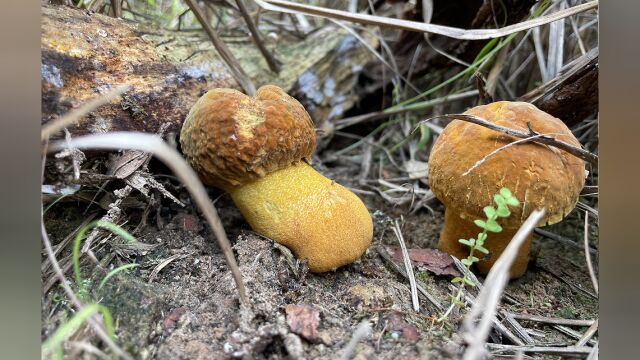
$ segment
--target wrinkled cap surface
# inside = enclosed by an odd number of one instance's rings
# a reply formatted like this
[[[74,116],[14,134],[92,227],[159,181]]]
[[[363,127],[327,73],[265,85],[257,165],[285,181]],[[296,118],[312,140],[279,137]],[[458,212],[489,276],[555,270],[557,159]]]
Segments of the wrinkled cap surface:
[[[518,139],[484,127],[460,120],[453,120],[444,130],[435,143],[430,154],[428,180],[433,192],[445,205],[453,208],[464,218],[471,220],[486,218],[482,208],[493,204],[493,196],[503,187],[508,187],[521,203],[520,208],[512,208],[511,217],[499,219],[500,225],[509,228],[519,227],[534,209],[545,207],[548,215],[539,225],[552,224],[559,221],[574,208],[585,179],[584,161],[558,148],[531,142],[519,143],[499,151],[475,168],[467,176],[461,176],[475,164],[493,151]],[[550,136],[580,148],[580,144],[563,122],[528,103],[502,101],[472,108],[464,113],[477,116],[495,124],[528,133],[527,121],[535,132]]]
[[[180,140],[183,153],[205,184],[229,190],[258,179],[271,172],[281,169],[301,160],[309,162],[316,145],[316,137],[313,122],[303,106],[277,86],[268,85],[260,87],[252,98],[236,90],[220,88],[211,90],[202,96],[191,109],[181,129]]]

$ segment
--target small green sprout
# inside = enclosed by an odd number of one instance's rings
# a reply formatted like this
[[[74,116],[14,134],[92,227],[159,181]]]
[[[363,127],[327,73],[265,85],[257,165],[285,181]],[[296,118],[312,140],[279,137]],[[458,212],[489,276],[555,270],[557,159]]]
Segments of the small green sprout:
[[[513,195],[508,188],[501,188],[497,194],[495,194],[493,199],[496,206],[486,206],[483,210],[486,216],[485,220],[478,219],[473,222],[483,231],[477,234],[477,238],[465,239],[457,240],[462,244],[468,246],[470,250],[469,254],[467,258],[461,259],[461,263],[465,266],[467,270],[462,277],[456,277],[450,282],[455,283],[460,283],[457,294],[451,297],[452,301],[448,309],[437,321],[440,322],[447,318],[456,305],[462,305],[460,299],[467,284],[472,287],[476,286],[467,275],[470,271],[471,266],[481,259],[473,255],[477,252],[482,253],[484,257],[489,254],[489,250],[483,246],[487,240],[489,232],[498,233],[502,231],[502,227],[497,222],[498,218],[507,218],[511,213],[508,206],[519,206],[519,201]]]

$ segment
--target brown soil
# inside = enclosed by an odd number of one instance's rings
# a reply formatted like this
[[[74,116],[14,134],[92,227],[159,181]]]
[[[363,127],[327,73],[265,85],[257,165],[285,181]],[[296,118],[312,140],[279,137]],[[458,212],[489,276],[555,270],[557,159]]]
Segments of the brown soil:
[[[160,211],[151,211],[136,238],[141,242],[159,245],[149,252],[117,253],[115,264],[137,261],[140,267],[111,279],[103,289],[96,289],[105,272],[93,271],[90,295],[112,310],[120,345],[140,359],[217,359],[226,358],[287,359],[333,359],[340,356],[358,324],[364,319],[370,319],[373,335],[359,343],[356,349],[356,359],[456,358],[460,354],[462,341],[456,333],[463,313],[455,313],[451,321],[439,324],[432,321],[439,313],[426,299],[420,297],[421,313],[412,312],[408,281],[393,271],[374,250],[381,244],[398,245],[389,225],[392,219],[403,217],[403,234],[409,248],[435,248],[444,210],[435,200],[430,205],[434,210],[434,216],[424,209],[409,215],[406,208],[390,206],[377,196],[361,195],[374,218],[374,243],[358,263],[324,274],[305,273],[303,266],[274,246],[271,241],[254,234],[226,195],[219,196],[216,206],[234,248],[251,301],[251,308],[240,306],[232,278],[212,234],[182,188],[167,186],[189,205],[184,209],[164,200]],[[525,276],[510,283],[505,292],[517,302],[502,305],[509,312],[592,320],[597,317],[598,301],[586,293],[592,291],[583,252],[579,249],[536,237],[534,241],[534,257]],[[310,342],[292,331],[287,323],[284,308],[288,304],[309,304],[321,314],[317,337]],[[54,243],[59,241],[86,217],[83,207],[60,203],[45,218]],[[54,287],[43,302],[43,336],[56,327],[65,316],[68,305],[61,299],[61,292]],[[440,276],[418,269],[417,276],[442,304],[448,304],[450,277]],[[570,344],[576,341],[543,324],[523,322],[523,326],[537,330],[533,339],[542,344]],[[329,168],[316,161],[315,166],[329,177],[345,185],[357,188],[358,165]],[[573,239],[581,239],[581,220],[575,211],[568,220],[549,229]],[[151,274],[156,266],[172,256],[176,257],[149,282]],[[142,210],[129,210],[132,227],[140,221]],[[95,267],[87,262],[84,268],[86,278]],[[214,200],[221,194],[212,190],[211,196]],[[110,250],[106,246],[104,252],[97,254],[99,259]]]

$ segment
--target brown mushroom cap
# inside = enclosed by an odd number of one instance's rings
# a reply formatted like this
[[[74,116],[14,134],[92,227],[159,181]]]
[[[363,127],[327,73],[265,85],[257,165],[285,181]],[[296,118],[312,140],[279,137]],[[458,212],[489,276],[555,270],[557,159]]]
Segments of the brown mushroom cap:
[[[429,160],[429,183],[434,194],[447,206],[459,213],[461,217],[470,220],[486,218],[482,208],[493,203],[493,196],[503,187],[509,188],[522,204],[519,209],[513,209],[511,217],[500,219],[501,226],[508,228],[518,228],[534,209],[545,207],[548,215],[539,225],[552,224],[559,221],[574,208],[585,179],[584,161],[558,148],[531,142],[520,143],[499,151],[474,169],[467,176],[461,176],[477,162],[495,150],[518,139],[499,132],[461,120],[454,120],[446,127],[433,146]],[[501,101],[473,108],[464,113],[478,116],[488,121],[505,127],[528,132],[527,122],[538,133],[548,135],[580,148],[580,144],[563,122],[528,103]]]
[[[277,86],[267,85],[260,87],[253,98],[233,89],[213,89],[201,97],[191,109],[182,127],[180,138],[183,153],[205,184],[229,190],[263,177],[268,173],[281,169],[301,160],[309,162],[316,145],[316,139],[313,122],[301,104]]]

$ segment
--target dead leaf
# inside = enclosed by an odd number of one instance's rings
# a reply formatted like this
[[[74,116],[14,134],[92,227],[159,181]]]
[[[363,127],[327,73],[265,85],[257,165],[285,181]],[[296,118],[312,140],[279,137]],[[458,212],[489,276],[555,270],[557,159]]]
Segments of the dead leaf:
[[[415,265],[424,266],[429,271],[437,275],[444,275],[459,276],[461,275],[455,267],[455,265],[451,257],[447,254],[437,249],[428,249],[419,248],[415,249],[408,249],[409,257]],[[397,261],[402,261],[402,254],[400,248],[398,247],[387,246],[387,252]]]
[[[318,341],[318,328],[320,320],[319,311],[315,308],[309,305],[294,305],[290,304],[285,306],[286,318],[291,331],[299,335],[309,341],[314,342]]]

